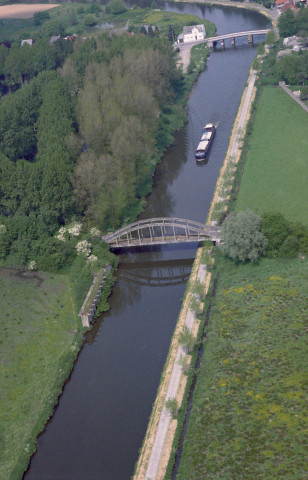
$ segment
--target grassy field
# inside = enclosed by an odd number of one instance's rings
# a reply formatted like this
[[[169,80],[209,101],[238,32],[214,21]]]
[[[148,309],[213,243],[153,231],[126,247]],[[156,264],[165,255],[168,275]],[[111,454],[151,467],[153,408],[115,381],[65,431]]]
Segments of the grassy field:
[[[76,315],[67,276],[25,272],[8,269],[0,269],[0,284],[1,294],[0,303],[1,313],[0,320],[1,330],[0,353],[0,444],[1,448],[0,479],[15,480],[20,478],[28,463],[30,455],[34,450],[36,436],[42,429],[56,402],[65,380],[68,376],[82,339],[80,331],[81,324]]]
[[[295,260],[285,261],[263,259],[258,266],[249,264],[237,266],[223,259],[221,266],[222,272],[206,338],[205,349],[194,395],[193,407],[178,476],[178,480],[231,480],[236,479],[271,480],[275,479],[302,480],[306,478],[308,466],[305,449],[308,441],[307,394],[307,343],[308,261]]]
[[[236,212],[250,208],[260,213],[267,211],[280,212],[290,219],[298,220],[307,225],[308,221],[308,190],[307,186],[308,170],[308,161],[307,157],[308,145],[308,114],[284,92],[280,88],[264,87],[259,103],[251,137],[249,150],[236,206]]]

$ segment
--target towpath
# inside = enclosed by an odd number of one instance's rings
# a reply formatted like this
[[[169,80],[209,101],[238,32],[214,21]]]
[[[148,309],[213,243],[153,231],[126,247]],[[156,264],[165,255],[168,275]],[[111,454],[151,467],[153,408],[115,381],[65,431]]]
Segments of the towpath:
[[[170,425],[172,419],[168,411],[165,406],[163,406],[154,441],[146,472],[145,478],[148,480],[155,480],[162,477],[158,473],[161,461],[166,438]],[[176,356],[171,375],[166,396],[166,401],[170,398],[176,398],[183,372],[182,367],[179,363],[180,357],[187,355],[180,345],[177,350]],[[192,310],[188,309],[186,316],[185,325],[191,330],[193,329],[196,318],[196,314]],[[207,269],[206,270],[206,265],[201,264],[198,270],[197,277],[200,283],[204,283]]]

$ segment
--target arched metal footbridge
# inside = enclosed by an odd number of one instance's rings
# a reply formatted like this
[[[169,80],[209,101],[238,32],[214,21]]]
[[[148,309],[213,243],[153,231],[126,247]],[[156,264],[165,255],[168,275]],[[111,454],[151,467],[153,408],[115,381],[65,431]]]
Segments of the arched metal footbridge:
[[[109,244],[111,248],[123,248],[139,246],[185,243],[203,241],[210,238],[213,242],[220,242],[220,227],[214,226],[208,226],[195,221],[173,217],[161,217],[142,220],[128,225],[112,233],[101,237],[102,240]]]

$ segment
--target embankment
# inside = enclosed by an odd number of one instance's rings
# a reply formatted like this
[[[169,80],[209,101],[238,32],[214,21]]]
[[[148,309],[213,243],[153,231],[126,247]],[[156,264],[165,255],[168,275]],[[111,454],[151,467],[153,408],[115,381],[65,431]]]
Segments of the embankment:
[[[189,317],[193,317],[190,327],[193,335],[197,337],[199,328],[204,328],[197,320],[196,314],[191,311],[191,299],[194,294],[196,283],[200,270],[204,270],[205,274],[201,280],[204,287],[204,296],[208,291],[212,274],[207,270],[201,246],[197,252],[191,276],[176,328],[172,339],[168,356],[150,419],[148,427],[135,472],[134,479],[139,480],[146,478],[153,480],[163,479],[165,474],[172,448],[174,436],[177,426],[177,419],[171,419],[165,407],[166,400],[172,396],[176,397],[179,406],[182,403],[187,385],[187,377],[184,370],[177,362],[181,354],[180,335]],[[232,174],[230,177],[230,169],[235,169],[240,153],[241,139],[245,132],[251,106],[255,93],[254,85],[257,72],[251,71],[249,77],[248,84],[244,91],[230,139],[229,147],[220,173],[208,216],[207,223],[214,221],[218,206],[222,213],[227,207],[226,182],[231,189],[232,182]],[[190,361],[190,356],[187,357],[188,366]],[[170,395],[171,390],[177,394]]]

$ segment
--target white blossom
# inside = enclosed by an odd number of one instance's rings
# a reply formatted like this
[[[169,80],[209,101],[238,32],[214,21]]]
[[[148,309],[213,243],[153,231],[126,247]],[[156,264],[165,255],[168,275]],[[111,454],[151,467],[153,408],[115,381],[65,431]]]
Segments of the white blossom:
[[[98,259],[99,258],[95,255],[91,254],[87,259],[88,262],[92,264],[93,263],[95,263]]]
[[[90,230],[90,235],[93,237],[99,237],[101,234],[100,230],[98,228],[94,227],[93,226]]]
[[[68,233],[72,236],[74,237],[78,237],[80,235],[82,228],[82,223],[74,222],[74,223],[68,226],[67,229]]]
[[[75,248],[76,248],[77,251],[79,255],[82,254],[86,256],[87,257],[89,256],[91,252],[91,248],[92,244],[86,240],[81,240],[83,241],[78,242]]]
[[[7,230],[6,226],[3,224],[1,224],[0,227],[0,234],[5,233]]]
[[[65,234],[67,230],[65,227],[61,227],[59,230],[58,234],[54,237],[61,241],[65,242],[66,238],[65,239]]]
[[[37,263],[33,260],[29,262],[28,269],[32,271],[36,271],[37,269]]]

